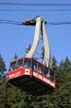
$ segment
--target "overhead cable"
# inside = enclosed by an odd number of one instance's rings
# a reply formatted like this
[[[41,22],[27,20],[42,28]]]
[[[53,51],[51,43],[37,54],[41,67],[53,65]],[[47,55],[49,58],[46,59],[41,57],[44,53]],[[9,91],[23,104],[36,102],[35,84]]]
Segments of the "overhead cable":
[[[28,9],[30,10],[21,9],[23,10],[19,9],[20,10],[14,9],[16,10],[12,9],[13,10],[9,9],[11,10],[7,9],[0,9],[0,11],[10,11],[19,12],[17,11],[22,12],[26,12],[39,11],[43,11],[47,12],[48,11],[52,12],[55,11],[53,12],[58,11],[71,11],[70,9],[64,9],[66,10],[62,9],[49,10],[45,9],[47,10],[43,9],[38,9],[34,10]]]
[[[21,22],[17,21],[8,20],[0,19],[0,23],[9,24],[21,25],[22,25]]]
[[[71,6],[71,3],[22,3],[10,2],[0,2],[0,5],[5,5],[16,6],[14,5],[19,6]]]
[[[67,21],[63,22],[47,22],[48,25],[62,25],[71,24],[71,21]]]
[[[0,23],[8,24],[21,25],[26,25],[25,22],[17,21],[8,20],[0,19]],[[48,22],[45,24],[50,25],[67,25],[71,24],[71,21],[65,21],[63,22]]]

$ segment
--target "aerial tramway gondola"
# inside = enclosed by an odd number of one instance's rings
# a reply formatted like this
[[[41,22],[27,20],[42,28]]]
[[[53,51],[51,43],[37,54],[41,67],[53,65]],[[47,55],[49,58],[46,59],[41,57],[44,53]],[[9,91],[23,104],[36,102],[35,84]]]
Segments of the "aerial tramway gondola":
[[[49,68],[50,52],[49,44],[45,29],[45,22],[43,18],[41,17],[39,17],[34,20],[28,20],[24,23],[22,24],[29,25],[36,25],[35,32],[34,41],[31,48],[25,57],[19,58],[12,61],[11,61],[8,73],[8,78],[10,83],[11,83],[22,90],[24,90],[24,91],[33,95],[40,95],[48,93],[55,90],[56,86],[55,85],[55,76],[54,71]],[[38,62],[38,61],[33,58],[34,52],[35,52],[38,45],[39,38],[40,32],[41,29],[43,39],[44,43],[43,41],[44,47],[44,56],[43,63]]]

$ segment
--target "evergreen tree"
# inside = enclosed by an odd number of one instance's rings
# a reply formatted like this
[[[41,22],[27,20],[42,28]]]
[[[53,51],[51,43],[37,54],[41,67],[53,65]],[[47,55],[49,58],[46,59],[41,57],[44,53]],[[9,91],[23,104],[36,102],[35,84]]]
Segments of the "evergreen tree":
[[[6,66],[1,54],[0,55],[0,75],[1,77],[4,73],[5,70],[6,72]]]
[[[71,98],[70,94],[71,90],[71,83],[70,85],[71,79],[71,68],[69,67],[70,63],[68,62],[70,61],[67,57],[64,62],[63,60],[62,60],[59,66],[59,71],[60,72],[56,73],[56,81],[57,85],[56,83],[57,87],[56,85],[56,90],[52,96],[51,95],[51,99],[54,105],[55,103],[57,107],[55,108],[59,107],[57,108],[70,108],[71,107],[71,103],[69,102],[71,102]]]
[[[14,59],[17,59],[18,57],[16,53],[15,52]]]
[[[25,52],[28,53],[31,48],[31,44],[28,46],[29,47],[25,49]]]
[[[55,57],[53,55],[51,63],[51,69],[54,69],[52,70],[57,71],[57,62]]]
[[[6,84],[6,80],[5,73],[4,73],[6,70],[6,66],[1,54],[0,55],[0,77],[1,75],[0,80],[0,108],[4,108],[5,107],[6,97],[5,98],[6,94],[5,89]]]
[[[71,60],[70,62],[69,58],[66,57],[66,59],[61,61],[58,67],[57,64],[55,57],[52,59],[52,63],[51,65],[52,69],[57,70],[58,70],[60,71],[55,73],[56,75],[55,74],[56,78],[56,89],[55,91],[48,94],[47,94],[40,96],[33,96],[29,95],[22,91],[17,88],[11,84],[9,82],[6,78],[2,77],[0,79],[0,108],[71,108]],[[1,60],[3,61],[3,60],[2,56],[0,55],[1,56],[0,58],[2,58]],[[6,69],[2,67],[2,70]],[[0,67],[1,69],[2,64]]]
[[[68,57],[66,57],[64,64],[65,67],[67,67],[71,66],[71,63]]]

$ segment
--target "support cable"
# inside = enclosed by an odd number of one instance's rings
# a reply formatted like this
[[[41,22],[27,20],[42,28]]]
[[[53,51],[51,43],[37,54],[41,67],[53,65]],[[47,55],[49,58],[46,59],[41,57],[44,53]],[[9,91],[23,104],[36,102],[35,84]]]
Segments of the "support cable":
[[[25,21],[24,22],[21,22],[21,21],[12,21],[12,20],[5,20],[5,19],[0,19],[0,23],[4,23],[4,24],[14,24],[14,25],[29,25],[28,23],[25,23]],[[63,21],[63,22],[46,22],[47,25],[70,25],[71,24],[71,21]],[[33,25],[35,24],[32,22]],[[33,21],[33,20],[32,20]]]
[[[14,6],[71,6],[71,3],[31,3],[27,2],[23,3],[9,2],[0,2],[0,5],[4,6],[2,5],[6,6],[7,5]]]

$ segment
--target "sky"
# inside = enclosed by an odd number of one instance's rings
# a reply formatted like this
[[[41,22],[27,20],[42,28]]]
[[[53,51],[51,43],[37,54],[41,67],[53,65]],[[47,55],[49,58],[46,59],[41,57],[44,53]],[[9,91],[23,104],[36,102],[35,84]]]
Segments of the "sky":
[[[0,23],[0,55],[1,53],[7,66],[8,69],[10,61],[13,59],[15,53],[20,57],[25,55],[25,48],[27,48],[29,44],[32,44],[34,36],[34,30],[35,28],[31,26],[21,26],[17,25],[7,24]],[[69,6],[18,6],[4,5],[0,5],[0,10],[23,10],[21,11],[0,11],[0,19],[16,21],[18,21],[22,22],[26,20],[26,19],[33,18],[37,16],[42,16],[48,22],[58,22],[71,21],[71,11],[52,11],[55,10],[71,10],[71,7]],[[51,51],[51,57],[55,56],[58,62],[58,63],[66,58],[66,56],[70,58],[68,59],[71,59],[71,25],[58,25],[56,26],[52,25],[48,25],[47,23],[46,28],[46,30],[48,35]],[[48,3],[52,4],[63,3],[67,4],[71,3],[71,0],[39,0],[40,1],[36,0],[37,1],[33,0],[0,0],[0,4],[1,2],[20,3]],[[40,53],[40,50],[37,51]],[[42,40],[41,43],[42,45]]]

